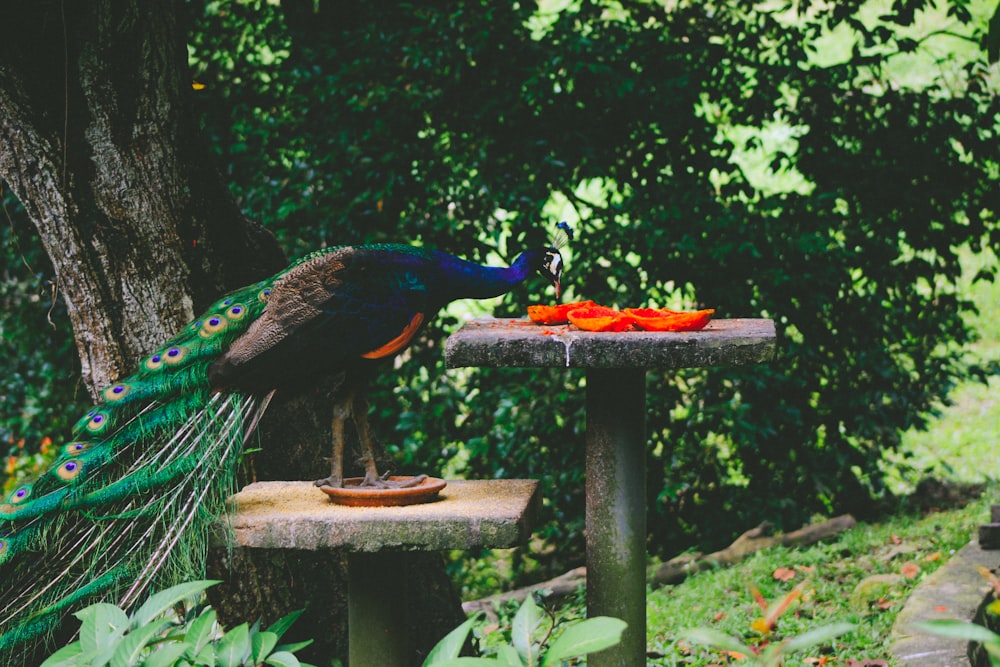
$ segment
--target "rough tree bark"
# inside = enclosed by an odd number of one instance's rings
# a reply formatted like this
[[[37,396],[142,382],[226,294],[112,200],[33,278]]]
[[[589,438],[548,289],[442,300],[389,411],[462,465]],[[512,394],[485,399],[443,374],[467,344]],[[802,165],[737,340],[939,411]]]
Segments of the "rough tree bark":
[[[79,351],[84,380],[92,396],[115,379],[133,371],[135,363],[178,330],[221,293],[273,273],[286,263],[272,235],[244,218],[218,176],[190,107],[186,44],[178,20],[185,7],[179,0],[146,3],[139,0],[94,0],[84,3],[59,0],[16,0],[5,4],[0,37],[0,175],[29,212],[55,268],[57,283],[66,302]],[[300,631],[318,639],[315,655],[345,655],[337,617],[343,608],[343,565],[338,555],[272,555],[260,560],[216,564],[215,573],[226,576],[229,600],[215,599],[230,620],[269,619],[317,600],[314,609],[326,608],[310,628],[308,615],[299,622]],[[276,407],[284,413],[272,419],[264,449],[283,453],[264,457],[276,470],[258,464],[256,471],[262,479],[315,477],[329,442],[329,401],[320,392]],[[453,622],[460,612],[457,600],[444,593],[423,616]],[[441,582],[441,565],[430,563],[422,574]],[[283,422],[297,425],[293,441],[279,426]]]

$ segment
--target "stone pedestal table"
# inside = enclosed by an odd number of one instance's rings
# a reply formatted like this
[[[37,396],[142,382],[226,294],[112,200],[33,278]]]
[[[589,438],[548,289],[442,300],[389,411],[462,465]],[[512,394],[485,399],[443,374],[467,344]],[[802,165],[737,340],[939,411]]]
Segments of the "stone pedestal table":
[[[590,667],[634,667],[645,664],[645,547],[646,525],[645,490],[645,375],[647,370],[759,364],[771,360],[776,352],[774,322],[764,319],[718,319],[699,332],[584,332],[572,326],[539,326],[525,319],[487,319],[471,320],[448,339],[446,346],[447,367],[518,367],[583,369],[586,373],[586,461],[587,603],[589,616],[614,616],[629,623],[620,645],[588,657]]]

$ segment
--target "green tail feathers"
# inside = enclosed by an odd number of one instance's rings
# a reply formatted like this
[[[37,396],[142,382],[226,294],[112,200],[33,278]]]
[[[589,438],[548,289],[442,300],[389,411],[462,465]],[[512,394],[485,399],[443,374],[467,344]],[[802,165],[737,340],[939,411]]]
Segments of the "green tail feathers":
[[[138,372],[102,391],[102,402],[82,417],[53,465],[32,483],[18,487],[0,503],[0,664],[18,664],[26,643],[51,632],[66,614],[96,600],[113,601],[127,607],[142,599],[149,590],[201,575],[210,531],[233,488],[245,427],[261,404],[259,397],[230,393],[214,393],[208,383],[208,367],[263,311],[274,279],[231,293],[139,365]]]

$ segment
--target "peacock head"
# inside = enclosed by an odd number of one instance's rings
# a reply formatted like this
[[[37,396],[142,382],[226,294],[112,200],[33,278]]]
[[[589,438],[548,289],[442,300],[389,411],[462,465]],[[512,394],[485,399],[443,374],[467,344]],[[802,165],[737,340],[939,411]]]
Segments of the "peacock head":
[[[544,252],[539,272],[554,286],[556,294],[556,301],[560,299],[560,283],[564,265],[562,256],[559,250],[567,245],[573,237],[573,231],[568,222],[563,221],[556,224],[556,232],[551,244]]]
[[[550,247],[546,249],[542,258],[542,263],[539,269],[539,273],[547,279],[554,286],[556,294],[556,300],[558,301],[560,297],[560,285],[563,268],[563,259],[558,249]]]

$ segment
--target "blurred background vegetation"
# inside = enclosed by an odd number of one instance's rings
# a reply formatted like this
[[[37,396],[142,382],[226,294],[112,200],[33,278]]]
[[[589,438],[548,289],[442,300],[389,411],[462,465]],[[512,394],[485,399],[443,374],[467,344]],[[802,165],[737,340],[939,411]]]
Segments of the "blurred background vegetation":
[[[713,307],[719,317],[770,317],[778,324],[779,357],[769,366],[649,373],[649,549],[666,557],[693,545],[711,549],[764,518],[794,528],[813,515],[849,511],[864,519],[893,501],[887,479],[913,479],[937,463],[900,456],[900,434],[926,425],[958,382],[997,374],[996,356],[975,353],[969,283],[994,280],[997,259],[981,250],[1000,244],[996,190],[1000,169],[1000,78],[987,41],[996,0],[791,2],[578,0],[335,3],[325,0],[186,2],[193,95],[208,141],[240,207],[275,232],[291,258],[328,244],[396,240],[435,246],[481,261],[506,262],[524,246],[543,243],[557,220],[569,220],[578,232],[568,256],[566,300],[588,299],[619,306]],[[443,315],[381,381],[373,398],[375,426],[401,471],[441,471],[450,476],[539,478],[546,501],[537,543],[513,565],[521,580],[567,569],[583,557],[583,378],[579,371],[443,369],[444,337],[471,314],[522,315],[527,304],[551,299],[538,281],[494,303],[466,304]],[[30,471],[85,406],[75,384],[79,364],[49,265],[22,210],[4,191],[0,434],[8,483]]]

